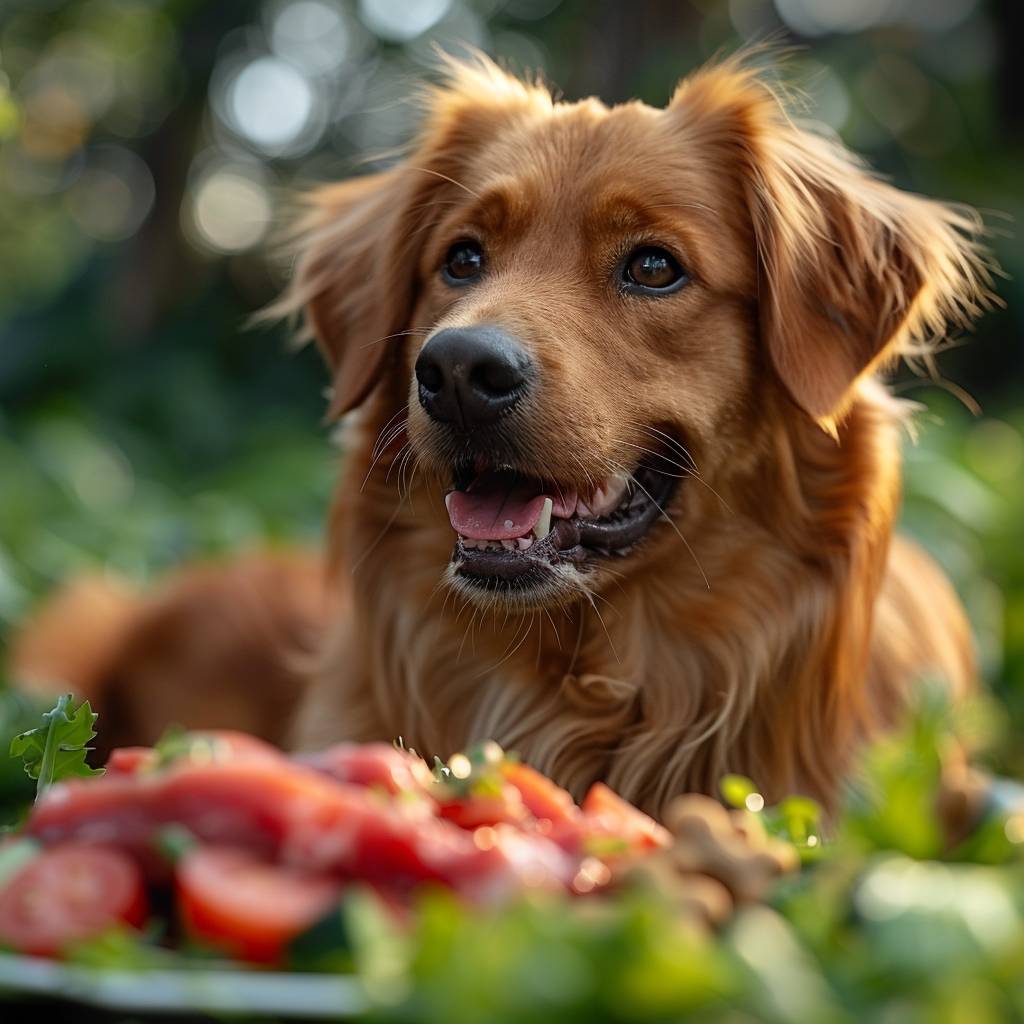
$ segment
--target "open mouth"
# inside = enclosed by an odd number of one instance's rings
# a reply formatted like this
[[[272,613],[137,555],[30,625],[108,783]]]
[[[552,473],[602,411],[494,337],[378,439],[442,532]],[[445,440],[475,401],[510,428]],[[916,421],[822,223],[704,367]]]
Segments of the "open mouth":
[[[668,471],[669,457],[653,454],[638,465],[630,475],[618,474],[602,481],[586,495],[557,482],[524,475],[510,468],[481,466],[456,472],[455,486],[445,498],[451,524],[458,536],[451,560],[456,576],[487,590],[525,589],[545,581],[553,566],[570,565],[582,568],[591,561],[627,556],[665,511],[680,481],[679,471]]]

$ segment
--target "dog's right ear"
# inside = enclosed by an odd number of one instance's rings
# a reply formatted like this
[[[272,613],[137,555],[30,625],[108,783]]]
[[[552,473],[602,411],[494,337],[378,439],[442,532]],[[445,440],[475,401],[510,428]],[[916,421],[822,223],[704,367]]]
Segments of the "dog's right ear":
[[[328,415],[333,419],[361,405],[385,371],[397,347],[391,340],[410,327],[417,296],[417,270],[421,250],[429,236],[430,206],[470,191],[460,184],[469,157],[508,119],[538,108],[550,109],[551,97],[542,87],[520,82],[481,57],[469,62],[448,60],[442,85],[424,91],[425,118],[419,136],[406,159],[391,169],[319,188],[306,197],[308,212],[298,225],[295,273],[286,294],[267,311],[269,316],[303,315],[306,337],[314,337],[333,375],[333,394]]]
[[[314,337],[332,375],[332,391],[329,418],[337,418],[361,404],[381,376],[393,347],[387,344],[389,337],[407,326],[414,302],[415,256],[400,229],[408,183],[399,167],[320,188],[308,195],[309,213],[299,225],[300,249],[291,285],[282,302],[290,312],[301,312],[305,318],[305,335]]]

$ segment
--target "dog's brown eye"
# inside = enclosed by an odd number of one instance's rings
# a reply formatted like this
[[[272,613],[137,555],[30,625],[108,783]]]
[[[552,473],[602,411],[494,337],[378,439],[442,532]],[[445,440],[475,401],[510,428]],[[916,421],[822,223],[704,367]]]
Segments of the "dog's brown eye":
[[[646,292],[667,292],[676,290],[688,281],[687,276],[680,265],[670,253],[663,249],[655,247],[643,247],[632,253],[626,261],[623,274],[626,285],[637,291]]]
[[[482,247],[479,243],[467,239],[454,244],[448,251],[443,268],[443,275],[448,282],[454,284],[465,283],[474,279],[481,274],[484,262],[484,255]]]

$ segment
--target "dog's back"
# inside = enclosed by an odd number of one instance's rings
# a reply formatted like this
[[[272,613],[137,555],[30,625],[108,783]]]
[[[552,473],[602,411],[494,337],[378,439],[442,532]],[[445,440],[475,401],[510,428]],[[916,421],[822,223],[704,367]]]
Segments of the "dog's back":
[[[11,676],[27,690],[47,696],[67,688],[90,699],[103,716],[102,746],[153,743],[170,723],[192,728],[239,727],[278,744],[287,741],[293,717],[305,693],[328,617],[345,613],[325,585],[323,565],[313,554],[266,552],[184,569],[143,595],[110,578],[88,577],[73,580],[45,602],[14,638],[10,662]],[[958,597],[939,565],[912,540],[896,535],[874,613],[868,690],[893,698],[881,714],[893,723],[923,677],[941,682],[955,700],[968,695],[976,686],[976,666],[970,628]]]
[[[874,691],[910,701],[914,685],[927,680],[934,680],[946,687],[953,700],[963,699],[975,689],[977,669],[971,630],[961,602],[944,572],[922,548],[905,537],[896,534],[891,544],[885,577],[875,606],[868,685]],[[889,721],[896,720],[901,707],[898,703],[890,709]]]
[[[311,660],[332,607],[320,559],[306,552],[264,552],[186,567],[143,594],[120,581],[96,575],[73,580],[44,604],[13,639],[9,674],[21,687],[44,696],[68,690],[89,699],[101,714],[100,753],[114,746],[154,743],[168,726],[242,729],[275,743],[282,743],[311,673]]]

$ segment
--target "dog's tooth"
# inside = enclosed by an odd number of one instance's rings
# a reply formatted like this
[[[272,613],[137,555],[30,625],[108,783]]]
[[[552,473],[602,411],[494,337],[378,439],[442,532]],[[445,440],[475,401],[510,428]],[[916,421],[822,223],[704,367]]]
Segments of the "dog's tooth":
[[[533,535],[538,539],[543,539],[550,531],[553,505],[553,501],[550,497],[546,497],[541,514],[536,524],[533,528]]]
[[[508,550],[515,550],[516,546],[515,542],[510,539],[502,539],[500,543],[503,549]]]
[[[450,513],[450,506],[453,495],[454,492],[448,492],[444,498],[446,508]]]
[[[592,505],[599,515],[607,515],[620,505],[628,487],[629,476],[621,473],[616,473],[605,482],[595,494]]]
[[[524,551],[528,549],[532,546],[533,541],[533,537],[521,537],[517,539],[517,546],[520,551]]]
[[[587,503],[582,500],[579,500],[576,509],[576,516],[583,519],[595,518],[595,515]]]

